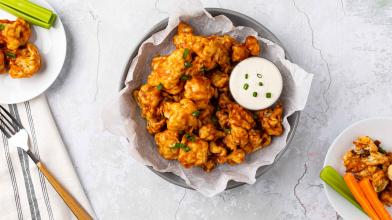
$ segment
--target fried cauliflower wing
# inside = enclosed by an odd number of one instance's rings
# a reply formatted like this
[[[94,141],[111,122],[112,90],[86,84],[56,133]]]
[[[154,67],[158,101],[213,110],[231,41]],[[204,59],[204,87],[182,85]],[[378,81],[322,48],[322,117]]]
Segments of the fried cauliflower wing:
[[[6,71],[6,65],[5,56],[3,52],[4,51],[0,51],[0,74],[5,73]]]
[[[199,75],[200,76],[194,76],[189,80],[187,80],[187,81],[184,88],[185,89],[184,93],[184,97],[195,101],[205,100],[208,101],[214,94],[214,89],[211,84],[209,79],[203,76]]]
[[[255,123],[254,121],[251,113],[240,106],[241,105],[235,104],[228,104],[227,107],[229,114],[229,124],[232,126],[236,126],[249,130],[253,127],[254,127]]]
[[[165,131],[155,134],[155,140],[158,147],[158,150],[162,157],[168,160],[174,160],[178,158],[179,150],[179,149],[174,147],[175,143],[179,143],[178,137],[178,133],[177,131],[165,130]]]
[[[208,173],[220,164],[236,165],[244,162],[246,155],[271,144],[272,136],[280,135],[283,131],[282,120],[283,109],[281,105],[258,113],[258,121],[255,112],[246,110],[235,102],[230,94],[229,87],[230,74],[236,63],[251,56],[257,56],[262,52],[257,38],[251,36],[247,37],[243,43],[239,42],[229,35],[217,35],[203,36],[195,34],[191,26],[182,22],[178,26],[178,31],[173,38],[174,50],[169,54],[154,57],[151,64],[151,71],[146,84],[132,92],[141,110],[142,117],[146,119],[148,132],[154,134],[158,149],[163,158],[170,160],[177,160],[184,168],[198,167]],[[376,171],[368,175],[374,175]]]
[[[18,18],[16,21],[12,22],[4,22],[6,21],[0,22],[4,25],[4,29],[1,32],[2,38],[6,43],[7,48],[12,51],[16,51],[20,46],[22,46],[26,45],[29,39],[31,34],[31,30],[29,25],[25,20]]]
[[[279,136],[283,133],[283,129],[282,120],[283,109],[281,104],[277,104],[273,109],[269,109],[263,110],[258,112],[258,117],[261,122],[263,128],[266,133],[271,136]]]
[[[184,83],[180,81],[181,76],[185,73],[185,62],[190,61],[189,58],[184,59],[183,55],[185,50],[181,48],[174,51],[169,55],[154,58],[152,62],[152,71],[148,78],[148,84],[152,86],[157,86],[161,85],[163,90],[168,92],[171,94],[178,94],[182,89],[182,83]]]
[[[40,55],[37,48],[31,43],[27,43],[26,48],[18,49],[15,54],[16,58],[15,59],[11,59],[9,63],[9,69],[10,67],[9,73],[12,78],[28,78],[32,76],[39,71],[39,70],[41,66],[41,60]]]
[[[187,130],[190,128],[194,128],[198,127],[198,120],[194,113],[198,111],[195,104],[192,100],[187,99],[183,99],[179,102],[170,103],[170,102],[164,104],[164,115],[167,119],[167,128],[170,130],[177,130],[175,131]]]
[[[213,141],[219,138],[221,138],[225,136],[225,133],[219,130],[217,130],[213,124],[205,124],[207,125],[203,125],[199,130],[199,137],[204,140],[209,141]]]
[[[242,163],[245,159],[245,152],[241,149],[237,149],[230,153],[227,157],[227,162],[228,164],[233,165]]]
[[[249,51],[252,56],[259,56],[261,51],[261,48],[257,39],[253,36],[248,36],[245,41],[245,46]]]
[[[209,146],[208,142],[205,141],[198,138],[194,141],[187,141],[186,143],[187,147],[188,145],[189,151],[187,151],[184,149],[180,149],[179,155],[178,158],[179,161],[184,167],[189,168],[193,166],[201,166],[207,162],[208,156],[208,152]]]

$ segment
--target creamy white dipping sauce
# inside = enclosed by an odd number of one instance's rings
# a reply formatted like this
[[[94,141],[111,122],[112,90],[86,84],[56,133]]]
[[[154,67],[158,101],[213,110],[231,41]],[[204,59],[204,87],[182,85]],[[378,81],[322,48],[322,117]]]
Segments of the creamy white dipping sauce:
[[[244,60],[237,64],[230,75],[229,87],[232,95],[236,102],[245,108],[252,110],[259,110],[268,108],[278,100],[282,92],[283,86],[283,82],[281,74],[278,68],[270,61],[266,59],[258,57],[252,57]]]

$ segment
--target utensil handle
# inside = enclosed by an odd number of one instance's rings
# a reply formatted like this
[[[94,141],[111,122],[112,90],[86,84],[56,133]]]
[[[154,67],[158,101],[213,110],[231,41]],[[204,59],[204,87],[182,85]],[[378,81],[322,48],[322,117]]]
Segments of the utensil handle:
[[[42,162],[37,162],[36,165],[37,165],[39,169],[47,179],[57,192],[66,204],[74,214],[79,220],[92,220],[92,218],[88,213],[78,202],[67,190],[63,187],[51,173]]]

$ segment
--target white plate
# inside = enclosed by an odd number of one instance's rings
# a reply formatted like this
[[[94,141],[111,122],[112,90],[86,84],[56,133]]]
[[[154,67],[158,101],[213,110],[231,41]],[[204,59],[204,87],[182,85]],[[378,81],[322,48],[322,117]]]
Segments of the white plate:
[[[65,61],[66,51],[66,37],[63,25],[59,17],[57,17],[54,26],[48,30],[35,25],[31,25],[32,31],[32,35],[30,39],[38,48],[41,55],[42,62],[42,66],[39,72],[34,75],[33,77],[24,79],[13,79],[7,74],[0,74],[0,104],[11,104],[26,101],[34,98],[42,93],[51,86],[59,74]],[[6,19],[15,20],[16,17],[3,10],[0,10],[0,19]],[[33,2],[54,11],[52,7],[48,3],[43,0],[33,0]]]
[[[324,166],[329,165],[333,167],[342,175],[344,174],[345,170],[342,160],[343,155],[350,149],[352,149],[353,143],[352,143],[357,137],[366,135],[371,137],[372,139],[381,141],[381,146],[387,151],[392,151],[392,118],[371,118],[355,123],[343,131],[335,140],[330,147],[325,159]],[[341,216],[345,219],[354,219],[358,220],[363,219],[369,219],[365,214],[360,211],[335,191],[330,187],[324,183],[325,192],[329,201],[333,207],[338,213]],[[388,212],[392,213],[392,208],[388,208]]]

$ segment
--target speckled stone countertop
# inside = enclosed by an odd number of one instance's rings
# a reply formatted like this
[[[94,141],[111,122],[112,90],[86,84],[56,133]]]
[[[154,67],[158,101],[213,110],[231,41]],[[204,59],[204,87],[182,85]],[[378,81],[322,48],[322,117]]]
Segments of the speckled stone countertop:
[[[282,42],[296,63],[315,75],[307,107],[302,113],[298,129],[290,148],[273,168],[253,185],[247,185],[223,193],[213,198],[207,198],[196,192],[183,189],[168,183],[128,156],[128,150],[123,140],[104,132],[100,116],[103,106],[116,94],[122,72],[132,50],[149,28],[167,16],[166,11],[179,1],[171,0],[155,1],[151,0],[139,1],[119,0],[113,1],[93,0],[50,0],[62,19],[67,33],[68,45],[68,54],[65,66],[59,78],[47,93],[50,106],[86,192],[99,219],[340,219],[328,202],[318,175],[329,145],[344,128],[354,122],[367,117],[391,115],[392,99],[392,1],[382,0],[261,0],[204,0],[205,7],[221,7],[237,11],[252,17],[270,29]]]

